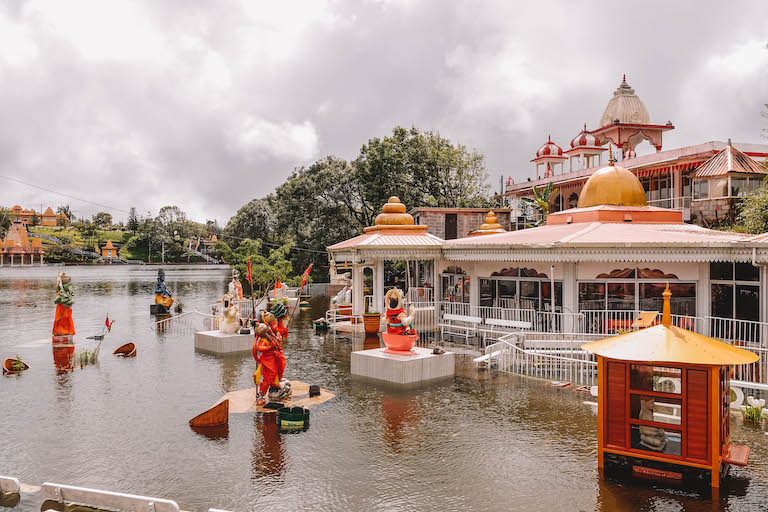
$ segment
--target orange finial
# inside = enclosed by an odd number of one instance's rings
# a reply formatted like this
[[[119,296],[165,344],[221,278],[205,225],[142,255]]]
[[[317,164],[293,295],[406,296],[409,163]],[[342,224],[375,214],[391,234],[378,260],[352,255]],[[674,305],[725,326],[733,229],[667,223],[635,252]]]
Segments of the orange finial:
[[[661,324],[669,327],[671,324],[671,312],[670,299],[672,295],[671,291],[669,289],[668,281],[665,290],[662,294],[664,300],[662,317]]]
[[[614,161],[612,145],[610,143],[609,145],[609,166],[614,166]]]

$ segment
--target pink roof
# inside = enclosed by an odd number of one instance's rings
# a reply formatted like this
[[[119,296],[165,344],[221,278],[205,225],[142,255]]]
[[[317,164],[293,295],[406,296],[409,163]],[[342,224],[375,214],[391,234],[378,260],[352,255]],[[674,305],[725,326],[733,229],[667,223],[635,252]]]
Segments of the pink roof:
[[[690,174],[690,177],[697,178],[726,175],[727,173],[768,174],[768,169],[744,153],[733,147],[729,142],[725,149],[716,154],[698,167],[694,172]]]
[[[438,248],[443,245],[443,240],[429,233],[419,234],[383,234],[374,232],[365,234],[337,243],[326,248],[331,251],[349,248],[362,247],[390,248],[409,247],[421,247]]]
[[[444,249],[489,248],[510,247],[545,248],[549,246],[571,247],[576,246],[607,246],[611,247],[650,246],[694,246],[727,245],[740,242],[749,242],[752,235],[747,235],[713,230],[690,224],[659,224],[604,222],[589,222],[569,224],[551,225],[500,234],[496,234],[445,241]]]

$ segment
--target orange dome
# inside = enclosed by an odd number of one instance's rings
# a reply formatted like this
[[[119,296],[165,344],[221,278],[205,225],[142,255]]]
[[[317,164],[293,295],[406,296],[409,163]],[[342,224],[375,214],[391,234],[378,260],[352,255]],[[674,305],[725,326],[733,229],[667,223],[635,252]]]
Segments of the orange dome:
[[[638,178],[630,171],[622,167],[616,166],[612,163],[596,171],[586,182],[581,191],[578,203],[578,208],[583,208],[601,205],[636,206],[647,206],[647,201],[644,189]]]
[[[377,216],[375,220],[375,226],[391,226],[414,225],[415,223],[414,219],[411,215],[406,213],[406,206],[395,196],[391,196],[382,209],[382,213]]]

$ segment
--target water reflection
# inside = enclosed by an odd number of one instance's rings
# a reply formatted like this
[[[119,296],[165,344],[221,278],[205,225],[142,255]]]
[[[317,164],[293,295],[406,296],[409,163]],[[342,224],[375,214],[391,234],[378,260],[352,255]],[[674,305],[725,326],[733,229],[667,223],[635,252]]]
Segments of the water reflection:
[[[254,416],[254,424],[256,433],[252,452],[252,474],[254,479],[262,477],[282,477],[285,469],[285,450],[283,438],[280,432],[276,413],[268,413]]]
[[[381,413],[385,422],[384,429],[384,441],[394,452],[398,452],[408,441],[414,439],[417,434],[416,426],[418,425],[420,418],[418,401],[414,395],[407,395],[388,393],[382,396],[381,405]]]

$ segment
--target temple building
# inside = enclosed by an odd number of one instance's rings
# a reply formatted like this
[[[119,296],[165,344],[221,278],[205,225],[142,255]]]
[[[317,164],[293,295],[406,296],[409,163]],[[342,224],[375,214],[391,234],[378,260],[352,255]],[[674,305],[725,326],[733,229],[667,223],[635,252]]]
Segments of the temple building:
[[[448,240],[466,237],[473,231],[478,229],[484,223],[488,208],[452,208],[430,207],[415,208],[408,212],[414,219],[415,224],[426,225],[428,233],[432,234],[442,239]],[[499,222],[506,230],[513,229],[513,210],[508,208],[493,209]]]
[[[43,263],[43,249],[41,239],[35,236],[30,244],[26,228],[20,220],[15,219],[10,226],[0,247],[0,266],[7,265],[29,265],[34,264],[36,260],[41,264]]]
[[[391,198],[375,225],[360,236],[327,247],[336,268],[352,269],[354,315],[363,313],[362,269],[374,267],[373,303],[382,308],[385,288],[402,284],[384,281],[383,262],[405,261],[409,267],[408,288],[430,290],[424,297],[434,297],[435,317],[451,312],[482,319],[490,316],[509,319],[540,314],[547,315],[553,323],[546,328],[567,332],[612,332],[627,329],[640,311],[660,311],[667,282],[673,293],[671,311],[678,325],[713,337],[736,331],[735,322],[754,339],[768,335],[758,323],[768,321],[768,304],[764,297],[768,279],[768,237],[714,230],[684,222],[684,211],[651,205],[643,182],[632,171],[614,163],[610,154],[608,164],[592,172],[577,192],[578,200],[575,206],[548,215],[544,226],[509,232],[488,213],[489,220],[472,235],[448,241],[430,234],[427,225],[415,223],[396,198]],[[734,159],[742,158],[732,149],[723,148],[725,156],[732,150]],[[394,202],[401,218],[391,219],[395,206]],[[723,164],[729,173],[734,165]]]
[[[101,248],[101,256],[106,259],[113,258],[119,258],[119,249],[113,245],[112,240],[108,240]]]
[[[69,218],[63,213],[55,214],[51,207],[48,207],[44,212],[38,213],[31,209],[23,209],[20,205],[16,205],[11,208],[11,212],[14,216],[14,218],[20,221],[25,226],[32,223],[36,214],[38,218],[38,225],[42,226],[53,227],[58,225],[58,220],[60,217],[65,225],[69,222]]]
[[[704,225],[733,220],[739,200],[759,186],[768,171],[764,163],[768,153],[768,145],[715,141],[669,150],[662,150],[662,134],[675,128],[669,120],[665,124],[653,123],[647,108],[624,78],[602,114],[598,127],[591,130],[586,125],[570,142],[568,149],[564,150],[550,137],[536,152],[533,161],[536,175],[527,181],[516,183],[510,178],[507,182],[504,197],[515,207],[521,197],[532,196],[534,186],[541,189],[551,182],[558,192],[551,200],[550,210],[555,212],[575,207],[579,199],[579,193],[586,180],[607,161],[605,151],[614,151],[622,166],[640,178],[649,205],[682,211],[684,221]],[[638,156],[636,149],[645,140],[656,152]],[[519,207],[518,216],[525,216],[525,210]],[[516,226],[524,226],[527,222],[519,221]]]

